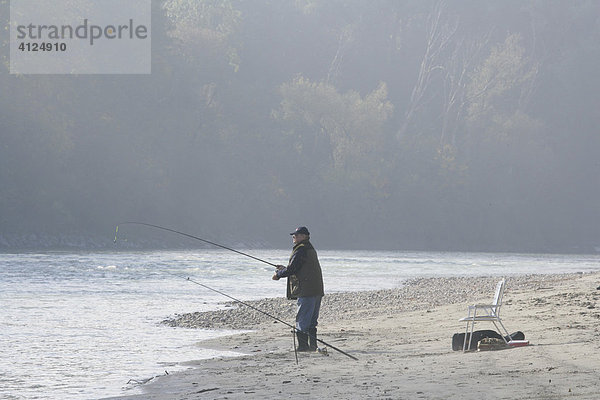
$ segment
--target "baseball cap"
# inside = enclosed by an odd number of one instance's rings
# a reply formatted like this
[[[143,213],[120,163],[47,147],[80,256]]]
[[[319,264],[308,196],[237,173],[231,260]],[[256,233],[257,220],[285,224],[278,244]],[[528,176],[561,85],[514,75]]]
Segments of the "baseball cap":
[[[290,233],[290,235],[303,234],[308,236],[310,235],[308,229],[304,226],[300,226],[302,227],[298,227],[294,232]]]

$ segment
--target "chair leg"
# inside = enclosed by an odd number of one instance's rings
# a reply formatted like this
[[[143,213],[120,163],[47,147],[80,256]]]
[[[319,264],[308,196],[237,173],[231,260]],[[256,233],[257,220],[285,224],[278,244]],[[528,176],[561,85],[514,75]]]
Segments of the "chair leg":
[[[463,346],[463,352],[467,352],[466,351],[471,349],[472,339],[474,328],[475,321],[471,321],[471,329],[469,334],[469,321],[467,321],[465,334]],[[467,336],[469,337],[468,346],[467,348]]]
[[[467,351],[466,350],[466,345],[467,339],[469,328],[469,320],[468,322],[467,320],[465,333],[463,347],[463,352]]]
[[[472,340],[473,335],[474,331],[475,320],[474,319],[471,323],[471,331],[469,339],[469,344],[467,350],[471,350]]]
[[[510,339],[510,335],[505,327],[501,321],[502,320],[499,320],[497,321],[503,329],[506,334],[506,336],[505,336],[499,328],[495,321],[492,321],[494,324],[497,330],[501,335],[505,343],[508,344],[508,342],[506,339],[506,337],[509,337]]]

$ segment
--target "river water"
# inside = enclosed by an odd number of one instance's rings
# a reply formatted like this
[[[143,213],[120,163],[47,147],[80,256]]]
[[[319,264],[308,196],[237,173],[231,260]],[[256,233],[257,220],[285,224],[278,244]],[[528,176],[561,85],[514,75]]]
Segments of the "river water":
[[[202,348],[201,340],[235,332],[172,328],[158,324],[173,314],[216,309],[227,298],[186,281],[185,276],[242,300],[285,296],[285,283],[270,280],[273,267],[228,251],[211,249],[186,251],[116,252],[59,252],[0,254],[0,399],[98,399],[104,397],[138,393],[139,386],[134,382],[186,368],[179,363],[217,356],[237,356],[232,352],[218,353]],[[370,290],[397,287],[407,279],[418,277],[534,274],[600,271],[600,255],[572,255],[350,251],[319,251],[324,277],[326,292]],[[248,250],[256,257],[278,264],[285,264],[290,250]]]

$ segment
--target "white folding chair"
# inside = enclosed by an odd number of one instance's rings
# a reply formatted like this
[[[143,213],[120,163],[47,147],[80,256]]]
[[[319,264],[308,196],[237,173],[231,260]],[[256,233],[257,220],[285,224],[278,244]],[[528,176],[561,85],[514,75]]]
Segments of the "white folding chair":
[[[476,304],[468,306],[468,316],[460,319],[459,322],[466,322],[466,328],[463,346],[463,352],[470,350],[475,322],[486,321],[492,322],[502,337],[505,343],[508,345],[507,336],[510,340],[510,335],[504,326],[500,317],[500,311],[505,284],[505,279],[503,279],[497,283],[495,295],[492,304]],[[504,333],[499,328],[498,324],[502,327]],[[467,344],[467,336],[469,336],[468,345]],[[471,328],[469,333],[469,324]]]

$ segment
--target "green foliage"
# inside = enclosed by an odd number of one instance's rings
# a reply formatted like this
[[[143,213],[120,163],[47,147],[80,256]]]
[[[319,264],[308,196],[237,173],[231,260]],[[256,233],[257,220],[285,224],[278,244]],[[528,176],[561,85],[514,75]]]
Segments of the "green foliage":
[[[166,0],[163,5],[164,12],[170,24],[169,36],[179,42],[182,51],[186,56],[191,57],[200,49],[205,52],[204,56],[225,56],[235,71],[239,70],[239,56],[236,48],[232,41],[239,28],[242,15],[233,5],[232,0]]]
[[[490,56],[475,71],[467,88],[467,98],[469,103],[467,121],[473,125],[478,120],[493,120],[494,113],[511,114],[522,107],[523,100],[532,86],[532,82],[536,77],[538,66],[525,57],[525,50],[521,43],[520,35],[514,34],[508,36],[502,44],[492,48]]]
[[[324,158],[318,163],[324,167],[321,171],[324,177],[339,173],[347,180],[369,180],[377,173],[378,161],[385,153],[386,139],[385,124],[393,112],[393,106],[387,99],[387,86],[382,82],[378,88],[363,97],[353,90],[343,94],[339,93],[333,85],[322,82],[317,83],[298,75],[292,82],[281,85],[280,90],[283,99],[279,111],[274,113],[275,118],[285,122],[294,136],[301,139],[296,148],[302,158],[310,157],[318,151]]]

